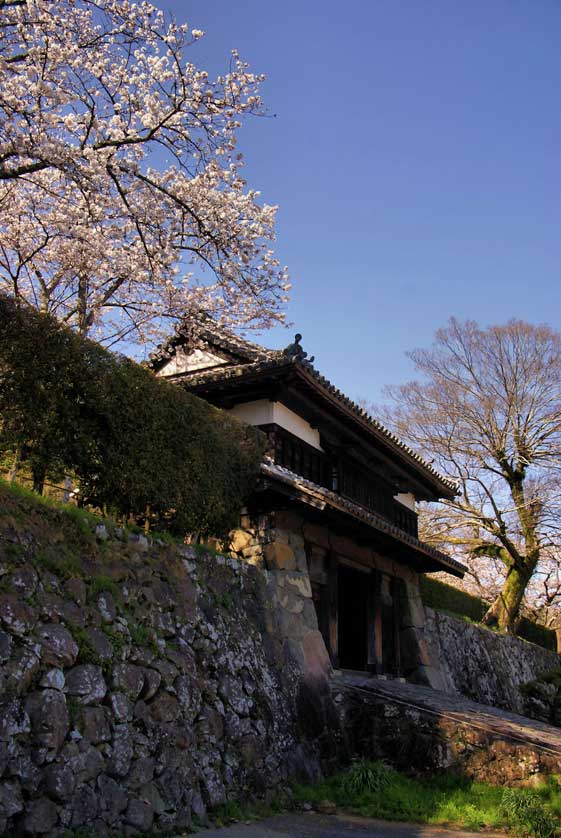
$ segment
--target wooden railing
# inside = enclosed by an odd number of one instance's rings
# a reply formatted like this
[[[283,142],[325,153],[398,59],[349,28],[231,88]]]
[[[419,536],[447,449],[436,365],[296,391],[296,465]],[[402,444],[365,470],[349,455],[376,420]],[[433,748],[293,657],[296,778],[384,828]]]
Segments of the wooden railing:
[[[262,426],[268,434],[273,455],[276,463],[317,484],[326,488],[332,489],[332,470],[331,461],[328,455],[305,442],[277,425]]]
[[[382,516],[403,531],[415,537],[418,537],[417,515],[393,498],[390,489],[348,460],[338,457],[332,457],[314,447],[277,425],[267,425],[260,428],[269,435],[270,451],[276,463],[309,480],[341,495]]]
[[[418,539],[418,517],[416,513],[406,507],[398,501],[394,500],[393,503],[393,522],[398,528]]]

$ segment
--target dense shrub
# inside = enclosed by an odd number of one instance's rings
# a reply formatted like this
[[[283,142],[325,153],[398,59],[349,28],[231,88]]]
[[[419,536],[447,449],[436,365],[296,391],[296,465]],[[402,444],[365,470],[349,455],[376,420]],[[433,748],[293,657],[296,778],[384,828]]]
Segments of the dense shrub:
[[[490,604],[483,599],[421,574],[420,581],[421,597],[425,605],[436,610],[447,611],[462,617],[466,617],[475,622],[481,622]],[[517,634],[522,638],[555,652],[557,648],[555,632],[526,618],[522,618],[519,624]]]
[[[481,598],[469,594],[461,590],[429,577],[421,575],[420,580],[421,597],[425,605],[434,609],[448,611],[468,618],[479,623],[490,605]]]
[[[151,371],[122,356],[114,355],[93,342],[83,340],[49,316],[18,308],[11,299],[0,296],[0,446],[19,449],[31,468],[38,488],[46,473],[71,472],[78,478],[82,500],[93,505],[105,506],[121,514],[142,514],[147,508],[170,528],[220,534],[233,525],[242,504],[255,483],[263,448],[263,437],[259,432],[178,387],[155,377]]]

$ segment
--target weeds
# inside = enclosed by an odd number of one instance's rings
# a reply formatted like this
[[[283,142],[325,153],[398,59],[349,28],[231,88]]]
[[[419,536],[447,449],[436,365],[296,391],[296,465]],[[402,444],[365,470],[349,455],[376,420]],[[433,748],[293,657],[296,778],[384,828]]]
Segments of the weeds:
[[[231,594],[226,592],[219,594],[215,594],[214,597],[216,605],[220,606],[226,609],[226,610],[230,610],[233,606],[233,600]]]
[[[60,578],[64,581],[70,578],[82,576],[83,572],[82,566],[79,560],[73,555],[65,555],[61,547],[59,552],[54,556],[52,551],[43,549],[35,553],[34,559],[36,563]]]
[[[478,783],[450,774],[436,774],[423,779],[413,779],[389,768],[383,763],[357,759],[348,772],[337,774],[315,786],[295,786],[295,802],[318,804],[327,799],[333,801],[340,809],[364,816],[391,820],[443,825],[451,824],[475,831],[484,828],[510,828],[513,835],[534,838],[553,838],[561,833],[556,830],[561,822],[561,788],[555,780],[534,791],[507,789]]]
[[[108,592],[117,600],[120,596],[120,591],[118,585],[109,577],[102,574],[99,574],[92,577],[91,581],[88,586],[88,598],[92,601],[99,593]]]
[[[390,785],[394,773],[383,761],[370,761],[365,758],[354,758],[350,770],[344,775],[343,786],[346,792],[352,796],[359,795],[368,792],[374,794],[379,794]]]
[[[533,838],[553,838],[560,833],[559,820],[551,810],[545,806],[541,796],[538,792],[534,791],[510,788],[506,788],[503,792],[501,802],[501,811],[508,821],[509,825],[518,831]]]

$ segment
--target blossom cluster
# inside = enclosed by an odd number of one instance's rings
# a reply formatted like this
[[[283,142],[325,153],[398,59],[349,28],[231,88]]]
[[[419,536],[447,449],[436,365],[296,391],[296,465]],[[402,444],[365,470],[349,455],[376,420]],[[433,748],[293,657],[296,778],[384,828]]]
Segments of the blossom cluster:
[[[205,33],[172,21],[150,3],[125,0],[6,0],[0,4],[1,39],[0,44],[0,286],[24,302],[52,312],[81,331],[111,341],[126,337],[142,341],[155,338],[165,321],[199,308],[228,325],[249,323],[264,326],[282,318],[288,283],[286,270],[280,266],[272,251],[276,207],[260,205],[258,192],[249,190],[241,174],[243,158],[236,150],[237,133],[244,116],[264,113],[258,89],[262,79],[233,51],[228,72],[215,78],[186,59],[186,53]]]

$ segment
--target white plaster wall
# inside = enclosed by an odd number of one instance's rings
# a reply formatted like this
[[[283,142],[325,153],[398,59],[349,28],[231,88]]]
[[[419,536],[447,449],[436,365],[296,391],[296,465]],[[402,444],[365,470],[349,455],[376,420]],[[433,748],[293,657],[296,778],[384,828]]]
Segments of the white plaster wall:
[[[159,376],[164,377],[174,375],[180,373],[212,368],[227,363],[224,359],[205,350],[196,349],[187,354],[182,348],[178,348],[175,354],[164,366],[158,373]]]
[[[319,431],[315,429],[304,419],[281,403],[263,399],[236,405],[230,410],[239,418],[251,425],[277,424],[315,448],[321,451]]]
[[[412,511],[416,513],[416,500],[414,494],[410,493],[399,493],[393,498]]]

